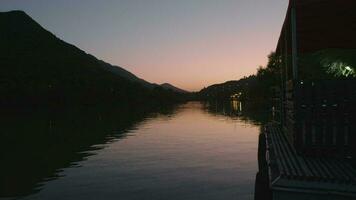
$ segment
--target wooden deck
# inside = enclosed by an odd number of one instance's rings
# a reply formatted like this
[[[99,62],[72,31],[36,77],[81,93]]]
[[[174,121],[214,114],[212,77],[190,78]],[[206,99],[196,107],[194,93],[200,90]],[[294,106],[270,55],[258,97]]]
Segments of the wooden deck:
[[[293,146],[290,144],[285,135],[277,125],[270,124],[265,127],[264,132],[266,143],[266,158],[269,170],[270,184],[272,190],[280,190],[307,191],[311,193],[315,192],[329,194],[335,194],[356,199],[356,171],[348,161],[349,160],[331,158],[309,157],[302,156],[297,154]]]

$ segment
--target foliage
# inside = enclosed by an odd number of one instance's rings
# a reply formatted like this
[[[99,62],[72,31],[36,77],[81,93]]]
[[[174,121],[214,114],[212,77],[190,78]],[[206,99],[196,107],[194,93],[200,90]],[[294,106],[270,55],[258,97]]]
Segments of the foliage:
[[[271,103],[271,98],[273,94],[271,88],[274,86],[278,86],[280,82],[280,59],[277,55],[273,52],[268,55],[268,62],[266,67],[260,66],[257,70],[256,75],[252,75],[241,79],[236,81],[230,81],[220,84],[213,85],[203,89],[198,94],[200,99],[205,100],[228,100],[236,94],[241,93],[239,96],[239,100],[246,102],[251,108],[262,109],[268,107]]]

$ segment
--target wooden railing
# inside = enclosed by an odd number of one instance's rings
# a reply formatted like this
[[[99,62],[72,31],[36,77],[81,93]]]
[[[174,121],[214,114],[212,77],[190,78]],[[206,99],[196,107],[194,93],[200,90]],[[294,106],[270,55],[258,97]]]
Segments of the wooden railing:
[[[299,152],[309,154],[338,155],[347,156],[356,155],[356,150],[354,149],[356,145],[356,134],[355,130],[356,118],[356,80],[334,80],[332,81],[301,81],[295,82],[289,81],[286,85],[286,98],[284,104],[285,114],[286,112],[284,127],[291,141]]]

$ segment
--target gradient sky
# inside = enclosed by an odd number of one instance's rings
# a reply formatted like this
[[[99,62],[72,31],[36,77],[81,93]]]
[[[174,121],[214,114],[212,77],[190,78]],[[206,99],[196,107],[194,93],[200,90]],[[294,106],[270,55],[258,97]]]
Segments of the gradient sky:
[[[184,89],[194,91],[209,85],[239,78],[253,74],[259,65],[265,65],[267,61],[266,56],[275,49],[289,0],[99,0],[0,0],[0,11],[23,10],[48,30],[63,40],[75,45],[85,51],[114,65],[120,66],[148,81],[158,83],[168,82]]]

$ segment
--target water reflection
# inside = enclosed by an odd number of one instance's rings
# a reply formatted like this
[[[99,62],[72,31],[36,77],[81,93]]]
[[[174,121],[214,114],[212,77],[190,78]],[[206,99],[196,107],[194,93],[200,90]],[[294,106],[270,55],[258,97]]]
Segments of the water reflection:
[[[144,120],[156,116],[160,113],[164,113],[168,116],[172,114],[174,110],[173,108],[162,108],[152,111],[152,108],[142,108],[129,111],[127,108],[117,107],[115,108],[90,108],[63,110],[42,110],[12,111],[2,112],[0,119],[1,123],[0,130],[0,156],[1,160],[0,171],[0,197],[24,196],[39,191],[41,187],[45,182],[59,178],[63,168],[72,167],[80,167],[80,161],[84,160],[89,156],[95,154],[95,151],[104,147],[113,140],[123,138]]]
[[[231,100],[231,102],[232,110],[237,113],[242,113],[242,102],[235,99]]]
[[[106,199],[253,199],[254,185],[254,177],[257,171],[257,143],[259,131],[260,118],[255,119],[234,108],[233,104],[205,103],[192,102],[175,108],[129,110],[122,108],[80,109],[68,111],[49,111],[16,113],[3,113],[1,120],[1,164],[0,197],[22,196],[26,199],[96,199],[105,197]]]
[[[242,120],[246,122],[258,125],[264,124],[270,120],[272,114],[267,111],[255,110],[248,107],[244,107],[245,103],[237,100],[233,100],[231,101],[227,101],[223,102],[219,101],[214,101],[204,102],[203,104],[206,111],[212,114],[217,115],[225,116],[234,119]]]

